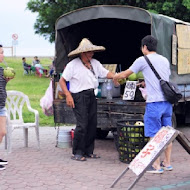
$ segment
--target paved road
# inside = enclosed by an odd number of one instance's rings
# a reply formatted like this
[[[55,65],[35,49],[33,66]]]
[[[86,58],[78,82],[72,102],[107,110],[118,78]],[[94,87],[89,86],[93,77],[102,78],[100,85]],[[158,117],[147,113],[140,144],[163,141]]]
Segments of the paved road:
[[[37,151],[37,145],[34,131],[29,129],[29,148],[23,148],[23,139],[22,130],[16,129],[13,133],[13,146],[12,153],[7,153],[4,149],[4,144],[0,144],[0,152],[1,158],[9,160],[9,164],[4,171],[0,171],[0,190],[78,190],[108,190],[113,182],[127,166],[127,164],[120,162],[118,158],[118,153],[116,150],[112,135],[110,134],[106,140],[96,140],[96,144],[95,153],[101,155],[101,159],[89,159],[85,162],[74,161],[70,159],[71,153],[71,148],[55,148],[57,131],[52,127],[40,127],[41,149]],[[164,189],[181,190],[190,190],[190,156],[175,139],[173,148],[172,163],[174,170],[169,172],[164,172],[164,174],[145,174],[133,188],[135,190],[160,190]],[[118,190],[126,190],[135,178],[135,174],[129,170],[113,189]],[[180,128],[190,140],[190,127]],[[70,129],[72,127],[66,127]]]

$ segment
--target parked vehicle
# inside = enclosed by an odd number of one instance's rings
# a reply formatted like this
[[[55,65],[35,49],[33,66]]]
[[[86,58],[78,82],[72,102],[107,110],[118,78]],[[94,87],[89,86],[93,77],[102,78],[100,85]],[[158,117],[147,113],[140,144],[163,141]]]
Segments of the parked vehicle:
[[[87,7],[64,14],[58,18],[55,26],[56,34],[55,48],[56,52],[55,67],[57,73],[54,78],[54,117],[55,123],[75,123],[75,119],[71,109],[66,106],[65,101],[66,100],[55,97],[57,84],[59,80],[60,76],[69,60],[68,55],[69,52],[77,47],[82,38],[88,38],[94,43],[106,47],[106,51],[94,55],[102,64],[117,64],[117,71],[121,71],[130,67],[130,66],[136,58],[142,55],[140,49],[141,39],[145,36],[150,34],[158,39],[158,47],[157,52],[168,58],[171,64],[171,72],[170,81],[177,83],[183,94],[183,97],[176,106],[174,104],[173,124],[176,128],[176,115],[178,120],[190,122],[190,111],[189,107],[190,93],[190,69],[189,65],[190,55],[190,23],[184,22],[180,20],[163,15],[151,13],[146,10],[140,8],[128,6],[104,5]],[[105,98],[100,97],[97,99],[98,103],[98,135],[101,137],[105,137],[111,129],[113,132],[116,128],[116,123],[118,119],[133,118],[142,118],[144,113],[145,103],[146,102],[137,100],[131,101],[122,100],[121,97],[124,91],[124,86],[121,86],[120,91],[120,97],[116,97],[109,101]]]

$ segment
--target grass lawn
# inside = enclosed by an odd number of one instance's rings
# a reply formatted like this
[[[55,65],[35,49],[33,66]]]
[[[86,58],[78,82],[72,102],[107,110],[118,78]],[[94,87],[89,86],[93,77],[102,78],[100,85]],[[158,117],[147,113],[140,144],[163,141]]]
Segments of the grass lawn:
[[[44,115],[40,106],[40,99],[44,96],[45,92],[48,87],[50,82],[50,78],[47,78],[43,76],[42,79],[34,75],[36,74],[28,75],[23,75],[22,57],[5,57],[5,60],[8,66],[14,68],[16,74],[15,78],[8,82],[7,85],[7,90],[13,90],[20,91],[27,95],[29,98],[31,105],[31,107],[39,111],[40,121],[40,126],[54,126],[54,121],[53,116],[47,117],[49,116]],[[24,120],[29,122],[34,121],[34,117],[33,113],[27,113],[27,109],[25,105],[23,114]],[[40,61],[42,65],[51,65],[52,60],[49,58],[40,58]],[[30,57],[26,58],[26,63],[31,64],[34,58]],[[5,64],[1,63],[0,66],[5,68]],[[48,68],[47,66],[44,68]]]

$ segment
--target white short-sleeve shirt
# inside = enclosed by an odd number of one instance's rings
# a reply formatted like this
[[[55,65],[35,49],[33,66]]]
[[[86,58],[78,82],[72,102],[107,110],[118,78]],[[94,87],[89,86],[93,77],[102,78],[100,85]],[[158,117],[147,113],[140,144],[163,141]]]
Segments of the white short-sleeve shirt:
[[[95,73],[95,75],[83,64],[80,58],[75,58],[67,64],[63,72],[62,77],[67,81],[69,81],[70,88],[70,92],[75,93],[81,92],[81,91],[89,89],[96,88],[95,81],[97,81],[98,78],[106,78],[109,71],[103,67],[101,63],[98,60],[94,59],[91,60],[91,64]]]

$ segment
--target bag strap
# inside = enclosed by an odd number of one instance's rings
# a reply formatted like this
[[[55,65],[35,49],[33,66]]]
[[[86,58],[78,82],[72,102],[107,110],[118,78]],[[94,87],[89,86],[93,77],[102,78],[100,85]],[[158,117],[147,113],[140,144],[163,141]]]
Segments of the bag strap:
[[[155,69],[150,61],[146,55],[144,55],[144,57],[147,62],[154,73],[158,79],[159,80],[161,80],[161,78],[157,71]]]

